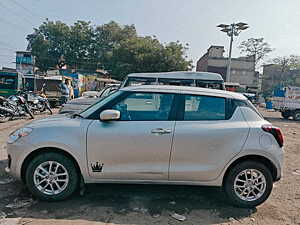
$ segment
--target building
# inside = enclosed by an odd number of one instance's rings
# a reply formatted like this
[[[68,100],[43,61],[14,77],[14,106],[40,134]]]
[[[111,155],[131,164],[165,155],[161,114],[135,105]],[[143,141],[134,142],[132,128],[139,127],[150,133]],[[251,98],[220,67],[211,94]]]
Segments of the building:
[[[272,93],[272,92],[274,88],[275,87],[279,85],[283,86],[288,85],[296,86],[300,86],[300,70],[298,69],[294,69],[284,68],[283,66],[275,64],[264,64],[263,67],[262,87],[262,91],[268,93],[268,94]]]
[[[17,51],[16,54],[16,68],[17,72],[18,72],[26,76],[33,76],[34,72],[34,59],[30,51]]]
[[[259,74],[255,70],[255,56],[249,56],[251,57],[246,57],[232,58],[231,66],[231,70],[230,83],[239,83],[241,87],[253,92],[257,92],[259,89]],[[224,57],[224,46],[211,46],[207,51],[197,62],[196,71],[200,71],[215,72],[221,74],[224,80],[226,80],[227,67],[228,63],[228,58]]]

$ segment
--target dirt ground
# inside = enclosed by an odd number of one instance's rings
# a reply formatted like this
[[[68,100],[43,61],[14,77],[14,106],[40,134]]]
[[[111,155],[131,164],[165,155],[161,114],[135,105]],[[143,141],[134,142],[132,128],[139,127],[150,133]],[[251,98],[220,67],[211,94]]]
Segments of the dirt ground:
[[[18,120],[0,124],[0,225],[25,224],[35,225],[40,224],[46,225],[93,224],[168,224],[172,225],[183,224],[250,224],[275,225],[296,224],[300,225],[300,122],[282,120],[279,113],[263,111],[264,116],[275,125],[281,128],[285,136],[285,156],[284,175],[281,181],[275,184],[270,198],[262,205],[254,209],[243,209],[230,206],[220,189],[203,187],[187,186],[137,185],[129,185],[105,184],[89,185],[84,196],[77,194],[70,199],[60,202],[40,202],[33,199],[21,182],[11,180],[4,172],[7,157],[5,146],[5,142],[10,132],[28,122],[30,120]],[[182,222],[171,217],[175,213],[185,216],[186,220]],[[24,203],[22,207],[18,208],[20,203]],[[17,206],[10,203],[18,203]]]

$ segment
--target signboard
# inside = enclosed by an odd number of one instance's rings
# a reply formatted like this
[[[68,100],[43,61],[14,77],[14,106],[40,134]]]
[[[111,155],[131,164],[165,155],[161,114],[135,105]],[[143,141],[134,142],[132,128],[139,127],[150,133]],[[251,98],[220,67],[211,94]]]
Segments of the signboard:
[[[17,55],[16,58],[16,63],[19,64],[31,64],[31,65],[33,64],[33,60],[31,56]]]

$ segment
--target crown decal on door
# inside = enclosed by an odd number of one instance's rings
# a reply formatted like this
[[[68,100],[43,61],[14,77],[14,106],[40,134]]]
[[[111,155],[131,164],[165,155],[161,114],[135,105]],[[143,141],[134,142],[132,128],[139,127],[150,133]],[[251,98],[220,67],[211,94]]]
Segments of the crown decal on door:
[[[97,162],[95,163],[91,163],[92,172],[102,172],[104,164],[102,163]]]

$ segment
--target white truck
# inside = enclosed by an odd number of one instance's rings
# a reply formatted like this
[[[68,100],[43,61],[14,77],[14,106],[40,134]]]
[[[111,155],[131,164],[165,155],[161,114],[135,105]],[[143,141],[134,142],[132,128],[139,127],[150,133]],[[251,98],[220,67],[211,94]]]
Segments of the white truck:
[[[274,96],[271,101],[272,101],[272,105],[274,110],[282,112],[281,113],[283,118],[287,119],[290,117],[297,121],[300,121],[300,87],[291,86],[287,86],[282,89],[275,91]]]

